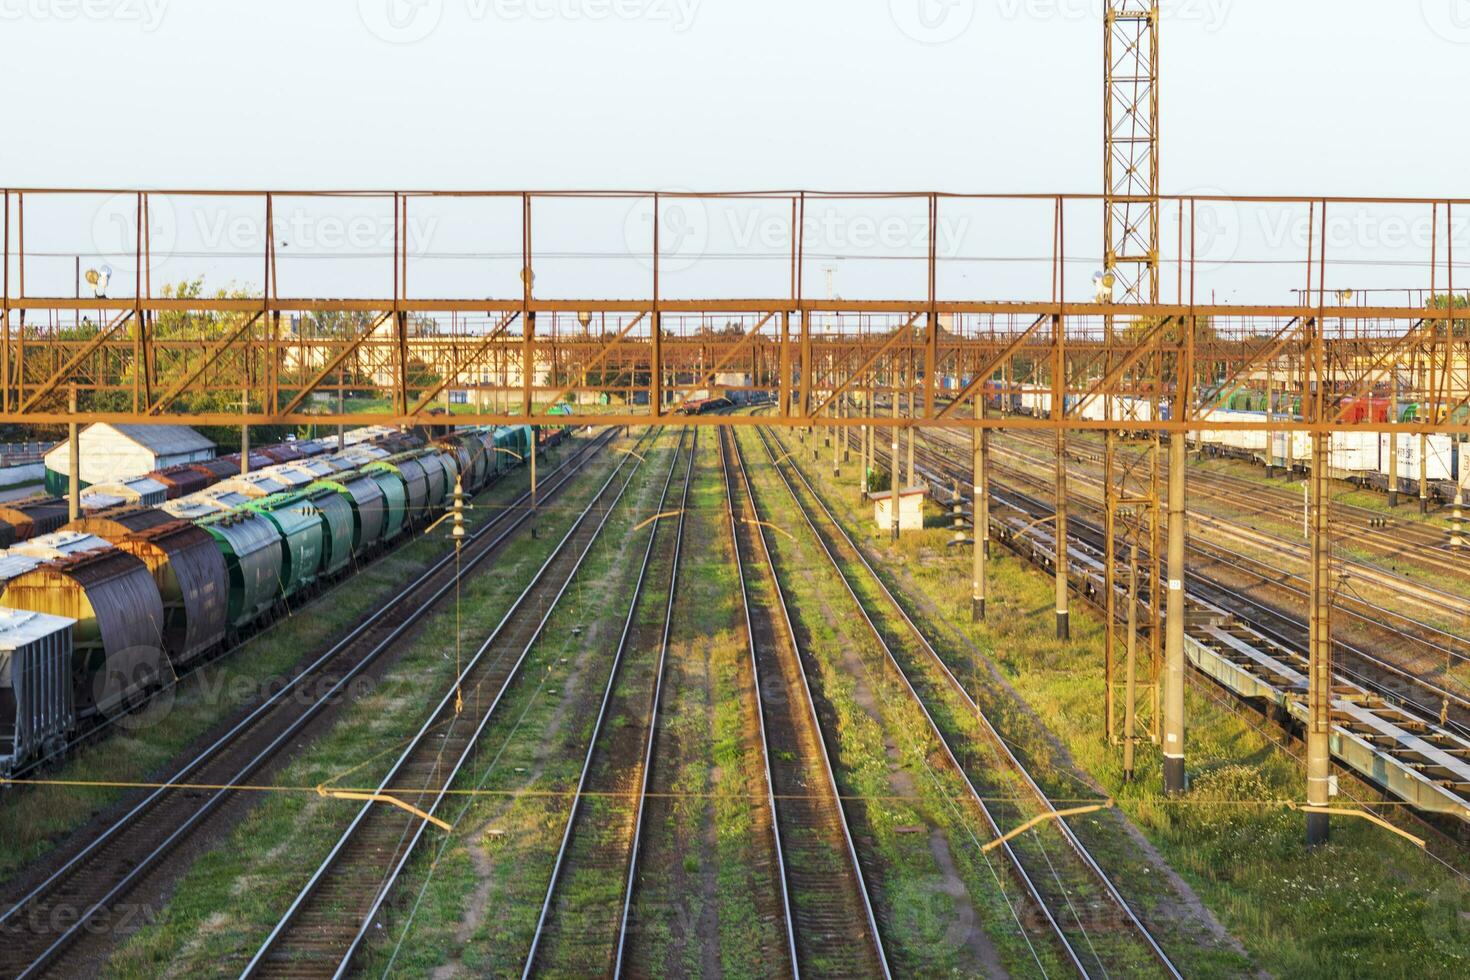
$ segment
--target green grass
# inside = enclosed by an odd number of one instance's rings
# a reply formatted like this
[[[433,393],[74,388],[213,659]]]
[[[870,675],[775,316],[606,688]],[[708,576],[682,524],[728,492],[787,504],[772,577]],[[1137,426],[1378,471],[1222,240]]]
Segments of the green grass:
[[[770,874],[769,824],[759,746],[754,733],[756,707],[743,628],[715,439],[707,434],[701,440],[692,486],[663,697],[662,722],[650,786],[672,795],[648,800],[642,870],[634,895],[630,963],[635,974],[704,974],[708,963],[730,978],[766,976],[766,961],[784,962],[785,938],[779,922],[761,918],[760,911],[776,900],[778,884]]]
[[[170,774],[170,766],[186,748],[213,730],[222,720],[270,688],[270,684],[305,659],[305,652],[324,650],[353,623],[372,611],[418,572],[449,550],[448,538],[442,532],[416,539],[362,568],[311,602],[295,609],[291,617],[258,634],[229,655],[197,671],[147,709],[127,719],[111,734],[81,749],[40,778],[78,783],[135,782]],[[7,878],[52,850],[62,839],[101,811],[121,800],[129,791],[119,787],[42,785],[12,789],[0,810],[0,832],[10,845],[0,852],[0,876]],[[465,520],[471,529],[489,518],[528,486],[528,475],[519,469],[480,495]]]
[[[978,810],[969,805],[961,777],[941,763],[938,743],[917,707],[887,666],[886,657],[861,622],[859,613],[752,431],[739,435],[763,517],[793,535],[769,534],[773,555],[789,594],[794,625],[818,667],[809,680],[821,714],[828,723],[827,740],[836,757],[840,792],[857,800],[853,830],[860,849],[871,848],[879,873],[867,880],[881,915],[891,924],[883,935],[891,963],[903,974],[931,976],[969,976],[983,971],[985,944],[1014,976],[1062,969],[1050,946],[1038,946],[1039,964],[1017,925],[1013,909],[1019,900],[1009,882],[999,889],[995,875],[1005,876],[978,848],[989,836]],[[960,895],[951,891],[934,849],[946,850],[963,886]],[[986,944],[974,942],[976,928],[985,930]],[[830,473],[829,457],[823,457],[822,472]]]
[[[824,466],[819,486],[839,517],[881,559],[885,573],[957,673],[971,684],[978,702],[1057,802],[1106,793],[1250,954],[1249,964],[1226,951],[1172,941],[1167,947],[1190,976],[1235,976],[1256,969],[1287,977],[1463,976],[1470,954],[1470,932],[1461,913],[1470,907],[1466,881],[1408,843],[1364,822],[1336,819],[1332,844],[1311,852],[1303,846],[1303,818],[1279,803],[1304,797],[1300,765],[1263,735],[1192,688],[1188,693],[1190,792],[1179,801],[1163,798],[1157,752],[1141,751],[1138,782],[1122,782],[1120,751],[1102,742],[1101,626],[1093,612],[1074,601],[1072,644],[1053,639],[1052,578],[997,549],[990,565],[987,624],[972,626],[968,614],[969,553],[951,555],[942,529],[907,535],[896,548],[872,532],[869,507],[859,505],[850,476],[836,484]],[[1156,888],[1159,873],[1121,831],[1114,813],[1072,822],[1122,889],[1152,912],[1168,911],[1168,890]]]
[[[456,671],[454,614],[446,611],[430,618],[402,651],[399,660],[370,692],[345,709],[335,725],[284,768],[271,783],[274,787],[220,846],[199,858],[178,884],[174,896],[155,921],[120,948],[109,963],[109,973],[119,976],[154,976],[165,966],[187,973],[237,972],[355,813],[357,804],[320,798],[311,789],[324,782],[343,787],[374,787],[403,746],[403,740],[419,727],[427,707],[437,702]],[[461,603],[463,647],[471,651],[493,628],[609,470],[614,460],[605,458],[594,463],[541,519],[541,538],[519,537],[501,556],[494,575],[478,576],[465,581]],[[556,676],[544,664],[533,676],[538,689]],[[450,861],[448,882],[463,865]],[[429,905],[445,900],[435,893]]]
[[[655,511],[676,437],[666,432],[580,567],[565,601],[554,610],[545,631],[479,742],[480,757],[455,784],[458,790],[484,790],[450,805],[456,832],[446,844],[416,856],[399,884],[399,897],[384,916],[382,933],[363,951],[363,969],[371,975],[391,970],[415,975],[445,963],[479,975],[517,972],[527,952],[572,800],[566,795],[575,788],[611,667],[611,655],[626,615],[648,530],[632,535],[631,528]],[[453,877],[441,878],[434,864],[451,859],[474,871],[469,890]],[[415,914],[413,904],[422,894],[424,906]],[[444,908],[448,914],[429,915],[431,908]]]

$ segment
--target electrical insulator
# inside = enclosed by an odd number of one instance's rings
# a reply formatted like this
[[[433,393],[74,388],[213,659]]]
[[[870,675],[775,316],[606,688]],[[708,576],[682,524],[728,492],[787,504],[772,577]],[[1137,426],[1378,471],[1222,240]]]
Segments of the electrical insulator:
[[[463,499],[462,484],[457,477],[454,492],[452,537],[458,539],[464,537]]]

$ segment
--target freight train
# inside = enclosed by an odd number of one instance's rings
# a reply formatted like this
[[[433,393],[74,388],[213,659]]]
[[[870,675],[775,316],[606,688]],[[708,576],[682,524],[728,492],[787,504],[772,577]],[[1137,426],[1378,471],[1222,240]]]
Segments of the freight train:
[[[1470,451],[1466,434],[1414,435],[1348,431],[1352,424],[1388,422],[1391,402],[1386,397],[1375,395],[1364,397],[1346,396],[1336,399],[1334,410],[1345,429],[1332,434],[1329,462],[1331,477],[1378,490],[1388,490],[1394,454],[1400,491],[1417,495],[1422,471],[1427,498],[1452,500],[1461,479],[1470,480],[1466,458]],[[1213,455],[1240,457],[1291,471],[1308,469],[1311,454],[1310,437],[1305,433],[1269,429],[1265,393],[1240,389],[1222,395],[1200,420],[1201,428],[1191,435],[1200,449]],[[1040,415],[1050,412],[1050,389],[1022,388],[1003,393],[994,384],[986,386],[989,405],[1006,407],[1015,414]],[[1149,421],[1153,410],[1152,402],[1122,397],[1113,398],[1113,417],[1125,426],[1128,420]],[[1083,419],[1103,420],[1106,406],[1102,396],[1091,396],[1079,405],[1076,396],[1066,396],[1065,409]],[[1278,393],[1272,417],[1276,423],[1300,418],[1300,398]],[[1399,404],[1396,418],[1404,424],[1428,421],[1429,409],[1416,403]],[[1441,424],[1470,426],[1470,408],[1462,407],[1452,411],[1442,407],[1438,413]],[[1210,423],[1248,423],[1252,429],[1210,429]],[[1161,418],[1169,418],[1169,406],[1165,402],[1160,409]]]
[[[0,507],[0,686],[0,777],[61,753],[77,731],[105,718],[125,714],[157,689],[374,555],[451,503],[456,479],[466,493],[476,492],[529,456],[534,438],[544,445],[562,434],[512,427],[462,429],[431,442],[388,429],[331,454],[322,443],[290,443],[258,449],[262,468],[241,477],[238,456],[148,474],[138,496],[123,498],[112,487],[92,495],[109,506],[85,508],[78,520],[67,523],[67,504],[55,498]]]

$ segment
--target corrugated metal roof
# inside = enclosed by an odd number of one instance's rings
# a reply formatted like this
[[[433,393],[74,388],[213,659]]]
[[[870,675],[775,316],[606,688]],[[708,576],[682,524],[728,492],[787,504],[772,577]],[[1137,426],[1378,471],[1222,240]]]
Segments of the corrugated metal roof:
[[[58,632],[68,629],[77,621],[71,618],[31,611],[0,607],[0,650],[11,652]]]
[[[9,554],[32,556],[49,559],[94,550],[112,548],[110,543],[90,533],[63,530],[39,536],[13,546],[10,550]]]
[[[24,574],[45,563],[45,559],[6,551],[0,553],[0,583],[7,582]]]
[[[162,456],[168,456],[215,449],[215,444],[189,426],[173,424],[98,423],[96,425],[106,425],[135,442]]]

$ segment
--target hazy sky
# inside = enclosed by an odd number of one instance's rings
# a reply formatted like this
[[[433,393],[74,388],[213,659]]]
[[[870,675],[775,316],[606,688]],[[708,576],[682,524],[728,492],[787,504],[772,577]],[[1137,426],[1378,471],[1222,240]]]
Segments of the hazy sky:
[[[1101,0],[0,0],[0,54],[6,99],[0,100],[0,183],[15,186],[330,188],[622,188],[1015,191],[1097,191],[1101,182]],[[1470,78],[1470,0],[1168,0],[1162,30],[1162,182],[1165,193],[1466,195],[1466,112]],[[576,228],[551,221],[545,227],[563,249],[579,247]],[[1096,252],[1094,231],[1078,220],[1079,253]],[[847,295],[861,290],[849,267],[837,287]],[[461,243],[440,225],[435,242],[445,251]],[[622,207],[608,227],[637,224]],[[1044,224],[1023,246],[1047,245]]]

